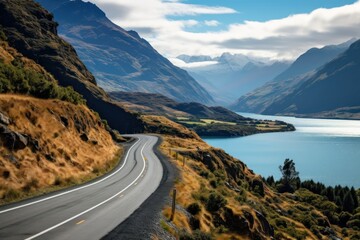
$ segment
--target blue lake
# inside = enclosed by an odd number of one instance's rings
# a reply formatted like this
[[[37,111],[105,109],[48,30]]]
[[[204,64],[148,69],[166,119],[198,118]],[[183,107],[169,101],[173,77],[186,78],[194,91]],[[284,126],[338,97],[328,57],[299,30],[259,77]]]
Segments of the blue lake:
[[[332,186],[339,184],[360,188],[360,121],[352,120],[335,120],[296,118],[290,117],[269,116],[245,113],[238,113],[244,116],[258,119],[281,120],[292,124],[298,129],[294,132],[274,133],[258,134],[250,136],[234,138],[205,138],[204,140],[209,144],[215,147],[221,148],[233,156],[241,160],[249,166],[255,173],[260,174],[265,177],[272,175],[278,180],[281,175],[278,167],[282,164],[286,158],[293,159],[300,174],[302,180],[309,179],[313,179]]]

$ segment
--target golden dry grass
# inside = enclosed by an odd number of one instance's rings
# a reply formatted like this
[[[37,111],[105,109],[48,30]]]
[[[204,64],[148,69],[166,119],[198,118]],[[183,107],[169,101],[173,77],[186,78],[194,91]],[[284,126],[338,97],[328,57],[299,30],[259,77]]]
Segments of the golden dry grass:
[[[175,186],[177,190],[177,204],[185,209],[192,203],[197,203],[201,206],[201,210],[194,217],[199,220],[200,231],[212,234],[215,239],[253,239],[254,236],[261,237],[258,239],[270,239],[263,232],[263,224],[257,216],[256,211],[264,212],[269,215],[265,218],[273,224],[274,219],[286,219],[287,222],[292,224],[294,231],[303,232],[307,235],[304,239],[318,239],[315,235],[301,223],[289,217],[285,217],[277,212],[279,210],[286,212],[294,208],[296,205],[303,204],[292,199],[291,195],[277,193],[271,188],[264,184],[264,196],[260,196],[249,187],[253,181],[258,181],[262,182],[261,176],[255,174],[238,160],[224,153],[221,149],[217,149],[210,146],[203,141],[195,134],[181,126],[163,117],[147,116],[145,119],[155,124],[174,128],[171,134],[162,135],[164,140],[160,148],[161,150],[179,170],[180,174],[179,178],[176,182]],[[241,218],[245,217],[249,222],[252,217],[253,222],[247,231],[242,232],[237,229],[231,229],[228,224],[232,221],[225,217],[223,209],[216,213],[207,212],[204,202],[198,198],[209,196],[209,192],[216,192],[226,198],[227,202],[225,208],[230,209],[233,219]],[[176,212],[174,223],[178,230],[186,229],[189,233],[193,231],[190,223],[190,219],[180,212]],[[276,231],[275,233],[285,239],[296,239],[288,233],[289,230],[279,228],[274,225]],[[237,199],[240,194],[227,186],[224,181],[226,181],[231,185],[244,190],[245,201]],[[217,172],[222,172],[225,176],[225,180],[219,182],[215,189],[209,182],[215,179],[220,179],[216,176]],[[212,163],[201,160],[200,151],[211,155]],[[171,207],[167,206],[162,213],[167,217],[170,216]],[[176,133],[184,132],[186,136],[179,137]],[[219,227],[219,220],[224,222],[224,228]],[[336,226],[334,228],[339,236],[341,236],[340,231]],[[240,173],[234,172],[234,169],[241,169]],[[319,216],[323,216],[320,211],[315,211]],[[183,167],[183,160],[186,156],[186,163]],[[177,233],[171,230],[172,234],[177,236]],[[238,179],[239,173],[243,178]]]
[[[57,100],[42,100],[24,96],[0,94],[0,111],[10,117],[12,121],[9,128],[20,133],[25,134],[39,143],[40,151],[33,151],[28,147],[18,151],[11,151],[0,145],[0,201],[5,202],[16,199],[16,195],[28,195],[48,188],[59,187],[80,182],[97,176],[113,167],[116,163],[115,156],[120,154],[120,147],[116,145],[96,114],[83,105],[78,106]],[[83,132],[88,136],[89,141],[83,141],[80,136]],[[61,118],[67,119],[69,126],[65,126]],[[11,158],[16,159],[16,164],[11,162]],[[82,130],[78,131],[76,125]],[[6,172],[10,174],[5,178]]]

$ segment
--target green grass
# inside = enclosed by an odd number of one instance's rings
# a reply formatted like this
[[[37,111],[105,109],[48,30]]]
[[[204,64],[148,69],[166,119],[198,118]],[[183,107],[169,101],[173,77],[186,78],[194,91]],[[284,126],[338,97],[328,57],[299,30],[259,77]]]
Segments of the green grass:
[[[200,119],[201,121],[206,123],[209,124],[215,124],[213,123],[219,124],[234,125],[236,125],[236,123],[234,122],[221,121],[212,119]]]

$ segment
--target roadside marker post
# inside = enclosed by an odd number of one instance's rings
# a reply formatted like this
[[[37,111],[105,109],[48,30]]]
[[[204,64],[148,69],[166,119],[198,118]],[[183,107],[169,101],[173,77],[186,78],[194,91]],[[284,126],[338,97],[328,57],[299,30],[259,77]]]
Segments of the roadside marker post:
[[[173,190],[172,208],[171,217],[170,216],[170,221],[173,221],[175,213],[176,201],[176,193],[177,191],[175,187]]]

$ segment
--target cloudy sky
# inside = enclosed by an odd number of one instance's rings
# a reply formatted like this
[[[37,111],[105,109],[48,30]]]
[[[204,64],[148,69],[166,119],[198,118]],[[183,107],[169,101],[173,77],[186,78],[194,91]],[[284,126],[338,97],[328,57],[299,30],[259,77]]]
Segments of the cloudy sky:
[[[224,52],[240,53],[252,56],[265,57],[273,59],[293,59],[311,47],[321,47],[325,45],[342,43],[352,38],[360,38],[360,0],[205,0],[89,0],[99,6],[113,22],[128,30],[137,30],[141,36],[147,40],[162,54],[169,58],[175,57],[181,54],[217,56]]]

